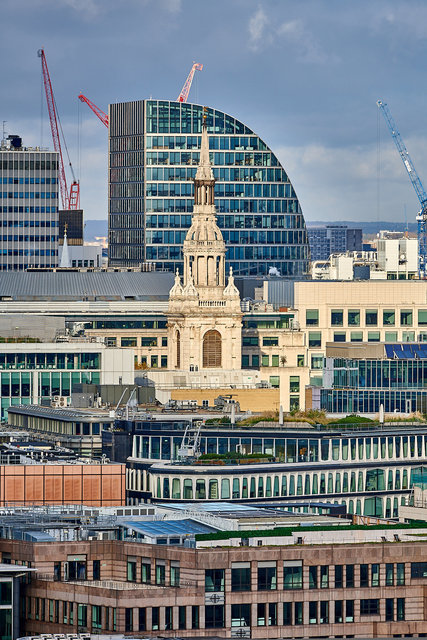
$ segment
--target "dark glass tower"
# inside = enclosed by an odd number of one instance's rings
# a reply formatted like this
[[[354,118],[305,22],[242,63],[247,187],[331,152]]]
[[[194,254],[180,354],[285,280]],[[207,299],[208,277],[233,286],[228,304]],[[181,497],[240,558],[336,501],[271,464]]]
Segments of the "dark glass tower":
[[[182,247],[193,209],[193,181],[199,159],[203,107],[199,105],[155,100],[110,104],[109,149],[109,259],[112,266],[135,266],[145,261],[156,263],[159,268],[182,269]],[[218,223],[227,247],[227,268],[232,265],[235,275],[266,275],[274,266],[283,276],[300,277],[308,272],[309,248],[305,223],[295,191],[285,171],[274,154],[254,132],[235,118],[217,110],[206,109],[212,165],[215,177],[215,199]]]

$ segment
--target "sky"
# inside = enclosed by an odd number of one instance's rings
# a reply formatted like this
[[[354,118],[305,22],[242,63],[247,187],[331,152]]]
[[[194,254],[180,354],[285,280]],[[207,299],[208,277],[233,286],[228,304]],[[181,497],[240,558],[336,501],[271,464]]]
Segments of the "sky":
[[[387,103],[422,181],[427,185],[427,89],[424,81],[427,52],[427,2],[423,0],[195,0],[1,0],[0,72],[2,77],[0,113],[7,134],[22,135],[25,146],[51,146],[52,142],[37,50],[44,47],[58,109],[74,169],[81,184],[81,201],[87,219],[107,219],[107,129],[77,97],[82,92],[106,112],[109,103],[148,98],[176,99],[194,60],[205,65],[197,74],[188,100],[223,110],[249,125],[275,152],[292,181],[307,221],[366,220],[414,221],[419,208],[418,200],[383,118],[376,105],[378,98]]]

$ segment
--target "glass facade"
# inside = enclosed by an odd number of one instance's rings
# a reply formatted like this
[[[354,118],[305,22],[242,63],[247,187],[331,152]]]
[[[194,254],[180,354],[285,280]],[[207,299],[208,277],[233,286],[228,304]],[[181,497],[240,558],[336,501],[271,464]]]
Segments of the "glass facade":
[[[0,270],[24,270],[30,267],[56,267],[58,263],[58,234],[59,230],[58,207],[58,153],[38,150],[30,150],[20,147],[15,150],[0,150]]]
[[[155,261],[159,267],[174,270],[181,267],[183,241],[190,225],[193,208],[193,180],[199,160],[203,106],[166,101],[148,100],[110,106],[110,161],[109,256],[111,265],[130,266],[144,261]],[[218,222],[228,249],[226,259],[236,275],[265,275],[271,267],[276,267],[282,275],[293,277],[304,275],[308,271],[309,248],[305,224],[297,197],[288,176],[273,153],[255,133],[238,120],[220,111],[207,109],[207,122],[213,169],[216,181],[215,194]]]
[[[321,407],[329,412],[338,413],[377,413],[382,403],[385,412],[392,412],[425,411],[427,404],[427,361],[423,359],[393,359],[352,360],[340,358],[326,358],[326,367],[332,374],[332,387],[321,389]]]

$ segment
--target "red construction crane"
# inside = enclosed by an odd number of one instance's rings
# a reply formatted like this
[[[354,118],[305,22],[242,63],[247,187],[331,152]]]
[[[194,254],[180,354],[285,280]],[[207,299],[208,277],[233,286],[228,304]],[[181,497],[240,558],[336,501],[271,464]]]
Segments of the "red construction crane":
[[[85,96],[81,93],[78,97],[81,101],[86,103],[100,120],[108,129],[109,123],[109,119],[108,115],[104,112]]]
[[[62,205],[64,210],[75,210],[79,208],[80,198],[80,190],[79,183],[76,181],[70,159],[68,158],[73,180],[70,190],[69,196],[68,191],[61,145],[60,134],[58,124],[60,125],[60,121],[57,112],[55,100],[47,64],[43,47],[38,51],[38,55],[41,59],[43,78],[50,122],[54,148],[59,153],[59,180]],[[67,157],[68,151],[66,147]]]
[[[187,102],[187,101],[194,75],[196,70],[201,71],[203,68],[203,64],[199,63],[194,63],[191,70],[182,89],[180,94],[177,99],[178,102]]]

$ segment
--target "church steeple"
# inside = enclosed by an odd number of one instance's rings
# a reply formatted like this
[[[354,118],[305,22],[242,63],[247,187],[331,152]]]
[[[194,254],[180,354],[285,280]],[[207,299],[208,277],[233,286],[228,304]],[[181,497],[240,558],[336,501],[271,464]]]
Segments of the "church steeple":
[[[209,142],[206,121],[206,116],[203,117],[200,158],[194,182],[194,202],[192,224],[186,236],[183,247],[184,259],[184,290],[191,278],[199,296],[210,298],[213,292],[206,292],[215,288],[225,289],[225,257],[226,247],[220,230],[216,222],[216,214],[214,198],[215,181],[209,155]]]

